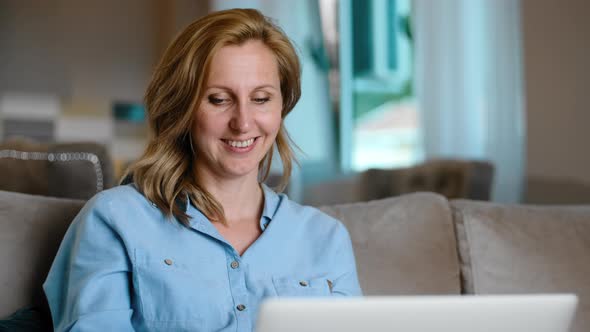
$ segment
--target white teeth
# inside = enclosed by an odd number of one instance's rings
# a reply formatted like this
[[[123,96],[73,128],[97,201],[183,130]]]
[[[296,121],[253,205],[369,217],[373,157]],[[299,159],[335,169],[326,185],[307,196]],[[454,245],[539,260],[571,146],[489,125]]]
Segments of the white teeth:
[[[234,147],[243,148],[248,147],[254,142],[254,138],[249,139],[244,141],[234,141],[228,140],[227,142],[230,146]]]

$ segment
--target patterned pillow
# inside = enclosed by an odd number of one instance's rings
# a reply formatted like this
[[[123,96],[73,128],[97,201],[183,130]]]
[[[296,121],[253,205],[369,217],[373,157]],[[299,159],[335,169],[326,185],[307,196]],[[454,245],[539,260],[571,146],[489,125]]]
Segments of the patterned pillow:
[[[0,144],[0,174],[7,174],[0,179],[0,190],[12,191],[37,195],[82,199],[88,199],[98,192],[112,186],[113,173],[111,161],[105,147],[94,143],[48,144],[42,144],[20,141],[15,141]]]

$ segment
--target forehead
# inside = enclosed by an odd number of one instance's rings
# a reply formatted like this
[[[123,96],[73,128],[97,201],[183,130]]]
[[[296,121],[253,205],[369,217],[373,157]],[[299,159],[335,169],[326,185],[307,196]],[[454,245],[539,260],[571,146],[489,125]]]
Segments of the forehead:
[[[262,42],[257,40],[251,40],[239,45],[228,45],[221,48],[213,55],[209,70],[207,81],[207,86],[216,85],[222,85],[230,87],[237,87],[254,86],[263,84],[278,85],[280,81],[277,59],[273,51]]]

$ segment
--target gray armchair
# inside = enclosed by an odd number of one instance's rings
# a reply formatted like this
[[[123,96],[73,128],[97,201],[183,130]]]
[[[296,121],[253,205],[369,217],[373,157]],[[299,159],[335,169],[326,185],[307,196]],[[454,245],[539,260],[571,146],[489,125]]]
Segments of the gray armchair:
[[[406,168],[386,170],[376,169],[369,169],[361,174],[361,200],[369,200],[380,199],[403,194],[423,191],[434,192],[442,195],[449,199],[466,198],[476,200],[489,200],[491,195],[491,189],[494,170],[493,165],[489,162],[485,161],[465,160],[438,159],[428,161],[422,164]]]
[[[462,198],[476,200],[490,200],[494,168],[492,164],[486,161],[464,160],[436,159],[412,167],[393,169],[372,169],[336,180],[318,183],[305,188],[304,203],[316,206],[374,200],[416,192],[434,192],[442,195],[448,199],[455,199]]]

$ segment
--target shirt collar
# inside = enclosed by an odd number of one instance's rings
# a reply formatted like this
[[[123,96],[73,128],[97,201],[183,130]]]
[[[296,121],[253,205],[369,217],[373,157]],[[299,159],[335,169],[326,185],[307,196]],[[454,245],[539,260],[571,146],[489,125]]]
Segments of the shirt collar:
[[[278,209],[280,201],[280,198],[278,194],[267,186],[266,184],[262,183],[261,186],[263,190],[264,196],[264,205],[262,215],[260,222],[260,227],[263,232],[268,226],[268,225],[272,220]]]
[[[263,191],[264,199],[264,204],[261,218],[260,219],[260,227],[263,232],[266,229],[272,220],[278,209],[280,201],[280,196],[273,190],[263,183],[262,182],[261,187]],[[186,204],[190,201],[188,193],[186,195],[186,200],[183,201],[178,198],[177,203],[188,215],[190,204]]]
[[[266,229],[274,216],[279,207],[280,199],[279,195],[265,184],[261,182],[261,187],[263,191],[264,197],[264,204],[263,209],[262,216],[260,220],[260,225],[262,232]],[[184,201],[180,198],[176,198],[176,204],[184,211],[188,214],[189,210],[190,195],[186,194],[184,196]],[[132,174],[128,174],[120,183],[122,185],[127,185],[129,184],[137,188],[134,182]]]

